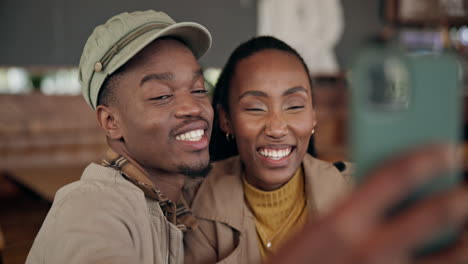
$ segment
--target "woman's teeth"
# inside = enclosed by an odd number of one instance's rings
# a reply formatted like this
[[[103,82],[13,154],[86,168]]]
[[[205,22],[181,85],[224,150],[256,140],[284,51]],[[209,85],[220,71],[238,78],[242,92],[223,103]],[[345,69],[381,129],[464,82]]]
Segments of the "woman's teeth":
[[[258,152],[263,156],[274,160],[278,160],[283,158],[287,156],[291,153],[292,147],[288,147],[290,148],[280,149],[260,149]]]
[[[195,130],[184,133],[176,136],[176,140],[189,141],[197,141],[201,140],[204,134],[204,130],[202,129],[197,129],[199,130]]]

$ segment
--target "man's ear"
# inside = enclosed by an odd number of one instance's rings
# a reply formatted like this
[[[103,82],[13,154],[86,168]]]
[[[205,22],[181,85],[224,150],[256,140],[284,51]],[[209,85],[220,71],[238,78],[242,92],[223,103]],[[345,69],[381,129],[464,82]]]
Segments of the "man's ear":
[[[219,124],[220,128],[223,132],[228,133],[232,135],[234,135],[232,126],[231,121],[229,115],[221,105],[217,105],[217,109],[219,114]]]
[[[120,116],[114,108],[103,105],[99,105],[96,110],[97,119],[99,124],[105,131],[107,136],[111,139],[115,139],[119,140],[123,138],[122,127],[121,128]]]

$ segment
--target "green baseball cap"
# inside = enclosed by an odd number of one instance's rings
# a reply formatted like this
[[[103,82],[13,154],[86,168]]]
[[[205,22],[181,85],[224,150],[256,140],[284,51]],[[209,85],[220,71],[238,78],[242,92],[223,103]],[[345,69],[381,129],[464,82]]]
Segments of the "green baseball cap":
[[[99,92],[106,78],[127,62],[145,47],[157,38],[168,36],[173,36],[182,40],[192,51],[197,59],[201,58],[210,48],[212,39],[208,30],[203,26],[199,24],[191,22],[184,22],[176,23],[173,19],[163,12],[158,12],[151,10],[126,13],[122,13],[111,18],[106,23],[95,28],[93,32],[86,42],[80,61],[79,70],[79,79],[82,89],[83,95],[88,104],[96,110]]]

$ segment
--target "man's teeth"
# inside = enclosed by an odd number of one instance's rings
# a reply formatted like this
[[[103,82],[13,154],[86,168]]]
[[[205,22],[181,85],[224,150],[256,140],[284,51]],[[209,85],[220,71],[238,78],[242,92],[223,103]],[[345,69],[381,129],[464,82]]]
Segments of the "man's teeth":
[[[201,140],[204,134],[204,130],[202,129],[197,129],[199,130],[195,130],[184,133],[176,136],[176,140],[189,141],[197,141]]]
[[[292,148],[290,146],[289,148],[281,149],[260,149],[259,152],[262,156],[275,160],[278,160],[283,158],[287,156],[291,153]]]

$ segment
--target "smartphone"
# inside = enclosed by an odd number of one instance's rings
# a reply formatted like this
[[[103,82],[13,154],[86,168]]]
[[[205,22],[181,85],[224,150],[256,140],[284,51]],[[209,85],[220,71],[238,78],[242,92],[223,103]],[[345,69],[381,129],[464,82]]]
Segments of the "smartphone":
[[[397,48],[378,46],[372,46],[362,51],[356,59],[350,72],[351,107],[350,134],[351,159],[357,164],[354,176],[357,184],[362,183],[368,173],[386,159],[413,147],[427,143],[442,142],[450,142],[456,144],[461,141],[461,100],[462,96],[461,83],[461,71],[459,61],[455,55],[448,53],[436,53],[432,52],[416,53],[410,53]],[[454,172],[442,178],[426,184],[395,206],[389,215],[394,214],[426,196],[445,189],[453,187],[462,181],[462,175],[458,172]],[[417,254],[422,255],[436,251],[448,245],[455,236],[455,230],[449,230],[433,241],[428,242]]]

